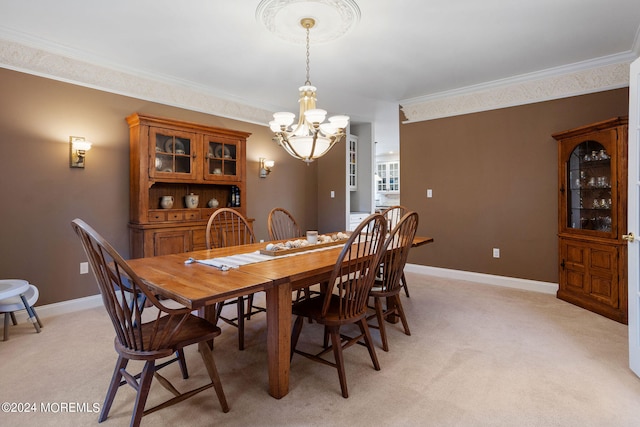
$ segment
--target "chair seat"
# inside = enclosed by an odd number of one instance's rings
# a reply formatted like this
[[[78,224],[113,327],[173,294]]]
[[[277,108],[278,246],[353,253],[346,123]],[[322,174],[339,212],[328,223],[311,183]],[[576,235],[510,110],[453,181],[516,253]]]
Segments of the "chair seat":
[[[171,340],[166,343],[166,348],[159,350],[166,352],[168,357],[178,350],[193,344],[206,340],[213,339],[221,334],[221,328],[204,319],[190,314],[179,329],[179,332],[174,335]],[[161,337],[163,331],[168,330],[177,326],[177,318],[170,319],[170,316],[164,316],[156,321],[149,322],[142,324],[143,342],[146,348],[151,348],[150,337],[153,336],[152,329],[157,328]],[[129,359],[148,359],[148,357],[138,357],[134,354],[130,354]]]
[[[0,301],[0,312],[12,312],[26,309],[19,295],[18,295]],[[29,289],[23,294],[27,301],[30,306],[34,305],[38,300],[39,294],[37,287],[33,285],[29,285]]]
[[[402,287],[398,287],[392,290],[389,290],[381,285],[374,285],[369,294],[372,297],[384,298],[398,294],[399,294],[402,289]]]
[[[324,317],[322,315],[322,310],[324,301],[324,297],[322,294],[319,296],[305,299],[293,305],[292,312],[295,315],[310,318],[317,321],[317,323],[329,326],[334,326],[349,323],[353,323],[365,317],[366,313],[365,309],[360,314],[345,319],[339,317],[339,308],[341,301],[337,295],[332,295],[330,299],[328,311]]]

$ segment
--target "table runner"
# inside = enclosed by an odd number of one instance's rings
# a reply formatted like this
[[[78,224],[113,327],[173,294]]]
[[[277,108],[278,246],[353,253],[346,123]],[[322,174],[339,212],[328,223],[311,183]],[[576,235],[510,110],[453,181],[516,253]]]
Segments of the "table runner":
[[[215,267],[220,269],[231,268],[238,268],[243,265],[262,262],[284,257],[289,257],[311,252],[327,250],[344,246],[344,243],[320,248],[311,248],[308,250],[275,256],[262,254],[258,251],[248,253],[232,255],[224,257],[213,258],[209,259],[195,260],[195,262]]]

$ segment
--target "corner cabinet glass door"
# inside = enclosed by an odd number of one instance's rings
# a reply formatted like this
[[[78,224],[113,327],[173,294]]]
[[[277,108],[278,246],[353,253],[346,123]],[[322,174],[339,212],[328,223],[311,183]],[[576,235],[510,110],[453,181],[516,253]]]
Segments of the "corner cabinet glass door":
[[[196,147],[195,141],[196,137],[194,134],[166,129],[150,128],[150,160],[153,166],[149,168],[149,173],[150,177],[158,179],[194,179],[196,175],[194,164],[194,159]]]
[[[238,181],[241,179],[241,175],[242,162],[240,161],[243,157],[241,151],[241,145],[236,140],[227,140],[219,138],[207,138],[205,134],[205,147],[207,162],[205,163],[204,180]]]
[[[609,132],[600,132],[587,138],[582,137],[565,146],[564,174],[566,181],[560,193],[565,195],[561,202],[564,206],[564,230],[586,234],[599,235],[605,237],[615,237],[617,233],[616,226],[614,219],[617,215],[617,200],[616,163],[615,144]]]

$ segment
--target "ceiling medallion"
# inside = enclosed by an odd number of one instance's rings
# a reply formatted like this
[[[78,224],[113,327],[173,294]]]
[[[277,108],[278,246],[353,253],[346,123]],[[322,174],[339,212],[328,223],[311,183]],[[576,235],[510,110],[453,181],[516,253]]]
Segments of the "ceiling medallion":
[[[302,18],[312,18],[315,22],[313,44],[325,43],[340,38],[349,32],[361,18],[360,10],[354,0],[262,0],[256,9],[256,20],[264,25],[266,29],[285,41],[296,44],[304,44],[306,37],[305,29],[299,25]]]

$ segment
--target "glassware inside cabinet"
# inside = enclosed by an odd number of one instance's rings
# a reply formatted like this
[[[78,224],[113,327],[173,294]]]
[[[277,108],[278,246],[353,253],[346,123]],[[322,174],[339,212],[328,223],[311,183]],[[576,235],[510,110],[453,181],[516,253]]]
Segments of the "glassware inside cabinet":
[[[578,145],[571,154],[567,163],[567,206],[568,212],[567,219],[569,228],[611,232],[612,199],[611,184],[611,159],[604,146],[597,141],[587,140]]]

